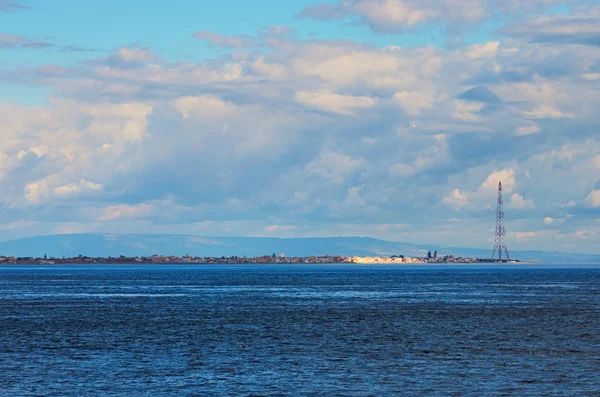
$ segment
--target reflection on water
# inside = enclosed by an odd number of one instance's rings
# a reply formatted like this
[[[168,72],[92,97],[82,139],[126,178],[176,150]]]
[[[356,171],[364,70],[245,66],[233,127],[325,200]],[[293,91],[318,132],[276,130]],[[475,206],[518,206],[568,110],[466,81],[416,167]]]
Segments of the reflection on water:
[[[600,389],[597,377],[600,361],[600,268],[579,269],[376,267],[340,265],[332,266],[188,266],[0,267],[0,396],[59,395],[63,396],[102,395],[346,395],[592,395]]]

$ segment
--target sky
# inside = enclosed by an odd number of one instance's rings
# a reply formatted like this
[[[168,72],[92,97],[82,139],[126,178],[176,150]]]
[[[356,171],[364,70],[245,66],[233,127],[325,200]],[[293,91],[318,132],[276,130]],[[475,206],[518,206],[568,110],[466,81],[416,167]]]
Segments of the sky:
[[[389,0],[185,1],[143,0],[87,2],[72,0],[0,0],[0,241],[39,235],[73,233],[179,233],[209,236],[270,236],[277,237],[368,236],[392,241],[483,248],[493,247],[497,184],[503,182],[508,248],[600,253],[600,1],[520,0]]]

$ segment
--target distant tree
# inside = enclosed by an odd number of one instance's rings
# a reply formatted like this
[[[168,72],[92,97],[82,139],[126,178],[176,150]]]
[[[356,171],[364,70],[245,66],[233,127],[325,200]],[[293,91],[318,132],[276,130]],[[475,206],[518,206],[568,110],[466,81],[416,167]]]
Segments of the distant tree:
[[[437,250],[435,250],[433,256],[435,258],[439,257],[438,256],[438,254]]]
[[[44,260],[47,260],[47,256],[45,253],[44,258]]]
[[[276,258],[276,253],[274,252],[273,251],[272,258]]]
[[[432,255],[431,251],[428,251],[427,258],[430,259],[432,258]]]

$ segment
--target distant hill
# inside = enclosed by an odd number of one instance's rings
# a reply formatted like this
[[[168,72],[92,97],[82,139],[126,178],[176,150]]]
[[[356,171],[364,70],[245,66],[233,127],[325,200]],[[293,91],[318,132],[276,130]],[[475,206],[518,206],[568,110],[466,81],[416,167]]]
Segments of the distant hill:
[[[71,257],[80,255],[96,257],[119,256],[148,256],[154,254],[167,255],[220,256],[246,256],[250,257],[283,253],[287,256],[331,255],[388,256],[392,255],[425,256],[428,250],[438,251],[439,255],[447,254],[485,258],[490,256],[491,250],[391,242],[372,238],[357,237],[307,238],[220,237],[204,237],[192,235],[101,234],[73,234],[69,235],[52,235],[0,242],[0,255],[27,256]],[[513,251],[510,256],[523,261],[536,261],[546,263],[600,263],[600,255],[592,255],[537,251]]]

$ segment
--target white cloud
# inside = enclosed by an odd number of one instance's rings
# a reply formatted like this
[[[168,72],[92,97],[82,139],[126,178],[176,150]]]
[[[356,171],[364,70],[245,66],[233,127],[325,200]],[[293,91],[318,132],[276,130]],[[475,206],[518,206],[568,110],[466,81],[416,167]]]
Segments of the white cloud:
[[[389,31],[400,30],[404,27],[410,27],[434,18],[438,13],[433,9],[429,9],[400,0],[361,0],[348,7],[352,12],[362,17],[369,23],[379,29]]]
[[[216,96],[204,95],[206,96],[194,96],[180,97],[172,102],[172,107],[179,111],[183,117],[188,118],[192,116],[199,118],[220,118],[232,115],[236,109],[235,105],[224,101]]]
[[[585,199],[584,203],[586,207],[591,208],[600,208],[600,190],[592,190],[587,196]]]
[[[591,81],[600,80],[600,73],[584,73],[580,75],[583,79]]]
[[[122,48],[117,51],[117,56],[123,61],[129,63],[143,63],[152,61],[156,57],[151,51],[143,49],[137,48]]]
[[[78,183],[72,183],[65,185],[59,186],[53,189],[53,195],[60,198],[64,198],[76,196],[83,192],[98,191],[102,189],[102,185],[81,179]]]
[[[343,115],[353,115],[356,110],[374,107],[376,103],[374,99],[366,96],[354,96],[337,94],[330,91],[304,92],[302,91],[296,93],[296,100],[303,105],[316,109]]]
[[[477,190],[468,191],[457,189],[453,191],[442,200],[442,203],[456,210],[467,209],[477,210],[495,208],[496,202],[495,198],[499,183],[502,181],[503,191],[507,197],[506,202],[507,207],[519,210],[531,210],[535,208],[535,204],[532,198],[526,199],[521,195],[515,191],[516,187],[515,171],[512,168],[491,172],[487,177],[484,182],[480,184]]]
[[[470,59],[486,59],[493,58],[497,55],[500,42],[499,44],[498,40],[493,42],[489,42],[482,44],[476,44],[471,46],[467,53],[467,57]]]
[[[306,57],[292,59],[292,63],[296,72],[302,75],[317,76],[327,82],[340,86],[356,83],[389,76],[401,77],[398,71],[402,69],[402,60],[393,54],[383,51],[351,51],[323,46],[314,48]]]
[[[529,111],[524,111],[523,114],[529,117],[537,119],[541,119],[548,118],[552,119],[567,118],[573,118],[576,116],[572,113],[566,113],[552,107],[543,105]]]
[[[430,143],[427,148],[421,152],[417,154],[416,158],[409,164],[403,163],[396,163],[391,166],[389,170],[389,176],[393,178],[401,177],[406,177],[414,175],[420,172],[442,166],[450,161],[450,157],[448,152],[447,137],[445,134],[438,134],[426,140]]]
[[[467,121],[476,121],[480,118],[477,113],[483,108],[484,104],[480,102],[473,102],[457,100],[453,102],[454,109],[454,113],[453,111],[452,116],[460,120]]]
[[[395,178],[401,177],[406,177],[414,175],[417,171],[413,166],[407,164],[401,163],[396,163],[391,166],[389,171],[390,177]]]
[[[447,196],[443,198],[443,203],[451,207],[456,211],[458,211],[465,207],[469,204],[468,200],[467,195],[460,190],[459,189],[455,189]]]
[[[347,177],[355,174],[361,170],[363,170],[366,165],[366,160],[363,158],[354,158],[350,156],[332,151],[325,147],[319,154],[318,157],[306,165],[304,169],[305,175],[309,176],[313,175],[329,179],[333,182],[339,184],[343,183]]]
[[[251,67],[253,71],[261,76],[265,77],[272,80],[283,80],[287,77],[287,73],[286,69],[283,65],[274,63],[266,63],[264,57],[259,57],[252,63]]]
[[[283,233],[287,233],[292,232],[297,228],[295,225],[269,225],[264,228],[265,232],[272,233],[280,237],[282,232]]]
[[[39,224],[39,222],[20,219],[22,220],[19,220],[7,223],[0,224],[0,231],[6,231],[22,229],[28,227],[35,226]]]
[[[433,107],[435,100],[434,96],[430,94],[422,92],[410,91],[401,91],[403,92],[398,92],[394,95],[394,99],[398,105],[406,111],[410,115],[419,115],[423,109],[429,109]]]
[[[515,174],[515,170],[510,169],[503,170],[492,172],[480,186],[480,190],[493,191],[497,191],[499,182],[502,182],[503,191],[508,192],[512,192],[516,185]]]
[[[122,204],[110,206],[104,209],[103,214],[97,218],[98,221],[113,221],[127,219],[138,219],[146,217],[150,215],[156,211],[156,207],[152,205],[143,203],[136,205]]]
[[[540,15],[521,24],[513,26],[503,29],[504,32],[510,34],[521,37],[525,37],[534,42],[550,42],[558,44],[586,44],[592,46],[597,45],[597,38],[600,33],[599,21],[600,13],[598,5],[586,7],[579,7],[568,13],[561,13],[557,15]]]
[[[511,208],[514,208],[520,210],[532,210],[536,207],[533,199],[524,199],[524,197],[517,193],[513,193],[510,197],[509,205],[507,205]]]
[[[252,39],[248,37],[238,36],[230,36],[222,35],[217,33],[206,31],[198,31],[200,32],[195,32],[193,36],[194,38],[207,41],[210,45],[215,46],[234,48],[241,49],[241,48],[250,47],[254,44]]]
[[[342,0],[337,4],[319,4],[308,7],[301,11],[298,15],[304,17],[320,20],[340,19],[351,16],[357,17],[359,22],[368,25],[377,32],[398,33],[422,25],[435,22],[446,25],[450,25],[456,29],[462,24],[482,20],[492,11],[486,8],[486,3],[480,0],[443,0],[439,1],[431,0]]]
[[[547,225],[552,225],[555,221],[555,219],[551,217],[546,217],[543,219],[543,223]]]
[[[537,231],[529,231],[525,232],[511,232],[509,235],[513,238],[518,242],[526,242],[539,237],[541,236],[541,232]]]
[[[37,204],[53,199],[65,199],[78,197],[88,195],[102,190],[102,185],[82,179],[77,183],[60,184],[60,175],[53,175],[43,179],[29,183],[25,186],[24,195],[28,203]]]
[[[541,131],[541,129],[535,124],[530,124],[522,126],[521,126],[516,129],[515,134],[515,135],[520,136],[535,134]]]

